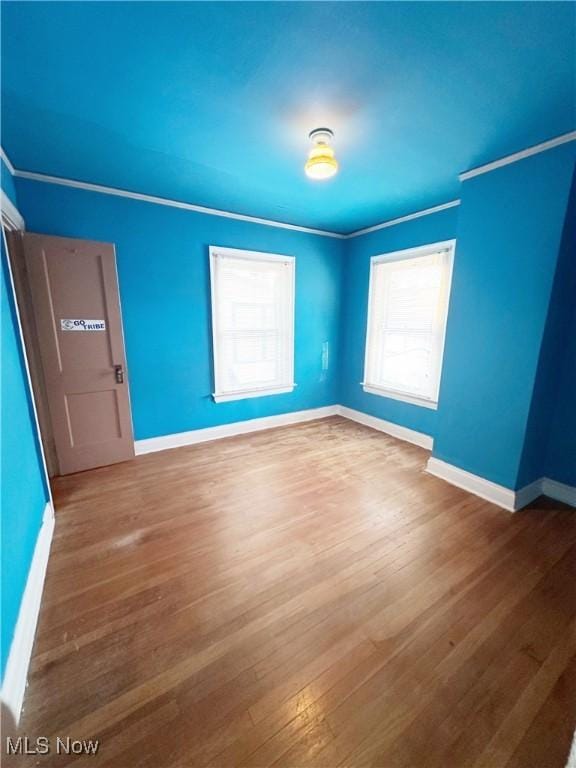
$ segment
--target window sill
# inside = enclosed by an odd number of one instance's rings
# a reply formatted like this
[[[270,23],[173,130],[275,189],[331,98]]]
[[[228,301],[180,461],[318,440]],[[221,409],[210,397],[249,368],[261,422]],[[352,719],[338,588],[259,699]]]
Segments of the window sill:
[[[266,388],[224,393],[212,393],[213,401],[218,403],[253,398],[292,392],[297,384],[292,384],[287,386],[272,388]]]
[[[379,396],[397,400],[418,406],[434,410],[437,410],[438,406],[437,401],[434,401],[424,398],[397,391],[370,385],[362,382],[361,385],[365,392]]]

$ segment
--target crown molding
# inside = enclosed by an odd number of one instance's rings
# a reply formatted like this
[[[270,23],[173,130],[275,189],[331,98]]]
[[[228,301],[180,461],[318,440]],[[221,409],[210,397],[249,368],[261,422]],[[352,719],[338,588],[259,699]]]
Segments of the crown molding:
[[[490,172],[499,168],[572,141],[576,140],[576,131],[572,131],[549,140],[504,157],[494,161],[459,174],[460,181],[464,181],[482,174]]]
[[[322,230],[221,210],[136,192],[85,182],[28,171],[14,169],[14,175],[18,178],[53,184],[95,192],[123,197],[156,204],[179,208],[205,214],[229,218],[311,234],[339,239],[348,239],[444,210],[459,205],[461,200],[456,200],[375,225],[368,228],[345,234]]]
[[[131,191],[34,172],[15,169],[4,150],[0,147],[0,155],[13,176],[31,180],[133,199],[145,202],[188,210],[195,212],[300,232],[338,239],[350,239],[446,210],[460,205],[461,199],[457,199],[345,234],[323,230],[217,209]],[[555,147],[576,140],[576,130],[459,174],[459,180],[464,181]]]
[[[16,170],[3,148],[4,147],[0,146],[0,158],[3,160],[12,176],[16,175]]]
[[[46,183],[50,183],[105,194],[125,197],[151,203],[173,207],[205,214],[218,216],[322,236],[338,239],[349,239],[366,234],[451,208],[460,204],[459,199],[413,213],[346,234],[312,228],[220,210],[169,199],[91,183],[29,171],[16,169],[12,164],[1,146],[0,155],[3,159],[11,174],[16,177]]]
[[[344,235],[344,239],[348,239],[363,235],[409,221],[455,207],[460,205],[460,198],[452,201],[429,208],[425,209],[397,218],[390,220]]]
[[[316,229],[238,213],[196,205],[184,202],[106,186],[38,173],[16,169],[14,175],[19,178],[58,185],[115,196],[123,197],[150,203],[187,210],[199,213],[284,229],[338,239],[344,239],[345,235],[324,230]]]

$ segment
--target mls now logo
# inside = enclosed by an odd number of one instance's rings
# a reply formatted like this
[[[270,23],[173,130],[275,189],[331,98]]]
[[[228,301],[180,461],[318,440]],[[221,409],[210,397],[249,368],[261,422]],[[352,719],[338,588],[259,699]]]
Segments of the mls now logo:
[[[99,747],[99,740],[78,740],[68,737],[62,738],[57,736],[53,746],[50,738],[41,736],[33,740],[28,737],[21,736],[14,739],[10,737],[6,737],[6,751],[8,755],[45,755],[54,751],[58,754],[77,755],[83,754],[90,755],[95,755]]]

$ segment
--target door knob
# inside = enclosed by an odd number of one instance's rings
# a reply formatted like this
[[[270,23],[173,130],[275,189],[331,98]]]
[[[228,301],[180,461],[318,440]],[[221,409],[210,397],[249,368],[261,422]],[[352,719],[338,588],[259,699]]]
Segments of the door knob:
[[[120,384],[124,383],[124,374],[122,365],[116,365],[114,366],[115,378],[117,383]]]

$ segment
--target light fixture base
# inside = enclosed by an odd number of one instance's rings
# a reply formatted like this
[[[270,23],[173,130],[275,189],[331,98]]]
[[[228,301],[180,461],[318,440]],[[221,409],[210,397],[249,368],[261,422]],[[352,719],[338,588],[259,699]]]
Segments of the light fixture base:
[[[313,130],[309,134],[309,139],[317,144],[330,144],[334,137],[334,134],[332,130],[328,128],[318,128]]]

